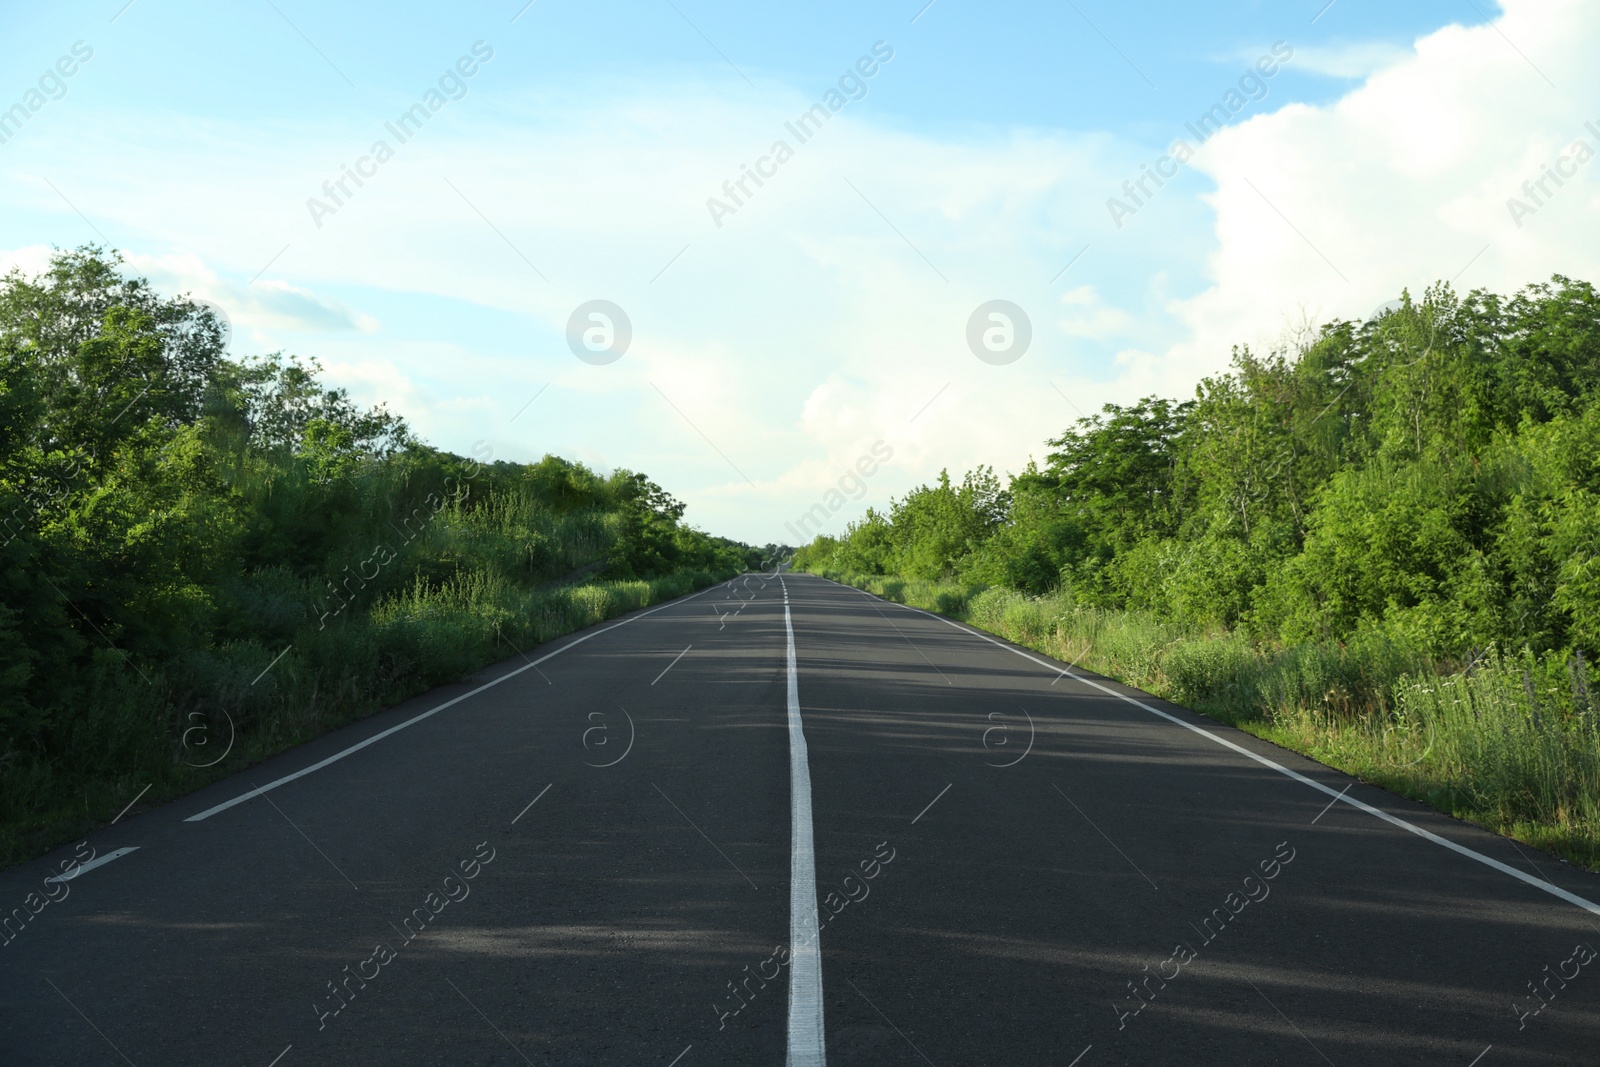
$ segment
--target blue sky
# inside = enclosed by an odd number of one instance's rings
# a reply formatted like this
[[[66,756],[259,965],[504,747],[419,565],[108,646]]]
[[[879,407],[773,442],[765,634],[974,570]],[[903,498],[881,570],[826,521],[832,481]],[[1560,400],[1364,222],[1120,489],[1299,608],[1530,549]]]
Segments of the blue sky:
[[[433,443],[462,453],[482,439],[508,460],[556,452],[604,467],[642,469],[682,498],[698,526],[752,541],[797,540],[791,524],[821,501],[829,530],[950,467],[1017,469],[1083,412],[1153,392],[1178,396],[1226,366],[1231,344],[1290,345],[1329,316],[1351,316],[1440,278],[1506,290],[1560,272],[1592,277],[1593,178],[1584,171],[1516,226],[1504,202],[1585,131],[1600,18],[1571,1],[1336,3],[1140,4],[828,4],[778,11],[707,2],[318,5],[282,0],[213,5],[120,0],[0,10],[0,110],[19,102],[77,41],[94,51],[0,147],[0,263],[36,268],[49,248],[104,240],[159,284],[215,301],[234,321],[236,356],[281,349],[322,359],[331,378],[368,402],[387,401]],[[575,357],[566,336],[573,309],[598,298],[624,309],[634,336],[622,358],[602,365]],[[970,315],[996,298],[1020,307],[1033,328],[1028,350],[1001,365],[979,359],[967,343]],[[806,144],[786,130],[877,45],[894,52]],[[1184,127],[1220,102],[1275,44],[1287,55],[1203,146]],[[792,153],[718,219],[707,206],[781,140]],[[1199,154],[1136,200],[1121,187],[1155,165],[1182,136]],[[418,102],[464,61],[422,129],[403,144],[385,126]],[[828,491],[878,441],[893,457],[843,504]],[[358,164],[370,177],[334,202],[322,188]],[[393,157],[360,165],[382,138]]]

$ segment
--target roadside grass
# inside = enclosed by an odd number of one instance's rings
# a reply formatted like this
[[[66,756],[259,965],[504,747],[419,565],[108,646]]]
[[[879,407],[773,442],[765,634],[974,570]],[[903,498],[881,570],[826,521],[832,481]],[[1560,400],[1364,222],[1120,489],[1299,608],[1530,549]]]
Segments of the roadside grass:
[[[692,570],[639,581],[592,581],[562,587],[530,586],[507,577],[505,569],[485,566],[458,572],[436,583],[421,580],[378,601],[372,609],[319,629],[309,625],[294,633],[289,650],[243,639],[195,654],[183,665],[183,678],[135,675],[110,648],[98,655],[84,690],[93,696],[72,718],[64,745],[46,758],[21,759],[15,751],[0,762],[0,866],[14,864],[103,827],[137,796],[141,809],[188,793],[374,712],[585,627],[704,588],[731,575]]]
[[[853,575],[823,571],[823,576],[901,603],[939,613],[1201,712],[1357,777],[1593,870],[1600,869],[1600,728],[1584,660],[1559,663],[1489,647],[1471,663],[1437,662],[1382,631],[1361,632],[1346,642],[1317,642],[1287,647],[1254,641],[1241,634],[1172,625],[1147,613],[1086,608],[1059,594],[1036,597],[974,584]]]

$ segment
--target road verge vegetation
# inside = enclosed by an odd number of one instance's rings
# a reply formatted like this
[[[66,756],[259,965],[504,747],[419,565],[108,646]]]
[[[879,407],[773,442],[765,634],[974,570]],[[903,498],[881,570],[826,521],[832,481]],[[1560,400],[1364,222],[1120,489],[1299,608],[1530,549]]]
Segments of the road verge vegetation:
[[[604,474],[553,456],[531,464],[500,461],[485,441],[468,458],[430,448],[384,408],[364,409],[321,381],[317,365],[281,356],[231,359],[227,324],[214,309],[184,297],[166,298],[122,272],[116,257],[89,248],[57,254],[45,274],[0,278],[0,863],[16,862],[107,823],[135,799],[143,806],[187,792],[354,720],[574,630],[693,591],[759,565],[759,552],[684,524],[683,506],[640,472]]]
[[[1600,645],[1600,297],[1589,284],[1559,277],[1507,298],[1479,291],[1461,299],[1442,284],[1365,322],[1335,322],[1264,357],[1236,348],[1232,371],[1203,381],[1189,401],[1148,397],[1131,406],[1108,405],[1049,442],[1048,459],[1002,481],[987,467],[921,487],[798,551],[794,565],[894,600],[947,615],[1205,713],[1352,774],[1594,869],[1600,869],[1600,727],[1590,672]]]

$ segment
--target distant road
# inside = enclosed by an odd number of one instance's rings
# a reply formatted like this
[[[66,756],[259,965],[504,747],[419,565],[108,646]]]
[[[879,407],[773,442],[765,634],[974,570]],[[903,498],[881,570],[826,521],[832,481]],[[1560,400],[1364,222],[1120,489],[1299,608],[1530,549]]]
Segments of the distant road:
[[[724,585],[564,638],[341,730],[166,806],[121,818],[77,851],[95,859],[68,882],[45,882],[73,859],[73,847],[0,874],[0,1064],[331,1064],[797,1065],[1439,1064],[1463,1067],[1600,1063],[1600,879],[1144,694],[938,618],[810,576],[787,574]]]

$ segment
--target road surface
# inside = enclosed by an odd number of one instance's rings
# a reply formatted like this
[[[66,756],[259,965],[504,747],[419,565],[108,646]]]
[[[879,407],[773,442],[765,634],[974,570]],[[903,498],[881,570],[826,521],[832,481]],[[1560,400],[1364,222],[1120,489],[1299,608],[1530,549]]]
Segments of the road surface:
[[[717,587],[556,641],[329,735],[168,805],[128,814],[83,842],[1,873],[0,1064],[490,1064],[790,1065],[1433,1064],[1486,1067],[1600,1062],[1600,878],[1403,800],[1177,707],[966,628],[814,577],[786,574]]]

